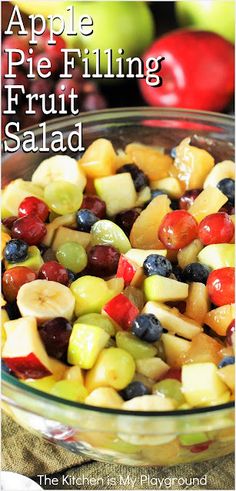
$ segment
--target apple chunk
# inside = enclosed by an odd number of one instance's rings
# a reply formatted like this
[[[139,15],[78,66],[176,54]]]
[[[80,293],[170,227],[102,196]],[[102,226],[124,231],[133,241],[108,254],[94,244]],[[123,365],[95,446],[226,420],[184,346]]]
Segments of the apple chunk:
[[[96,191],[98,195],[106,204],[107,216],[113,216],[122,211],[133,208],[136,203],[137,196],[133,181],[130,173],[123,173],[97,179],[95,179],[94,183]]]
[[[134,278],[138,269],[138,265],[134,263],[134,262],[123,255],[120,255],[117,271],[116,276],[118,278],[123,278],[125,286],[126,286],[130,285]]]
[[[124,294],[120,293],[120,294],[111,299],[103,308],[103,313],[107,315],[115,322],[117,326],[125,330],[127,330],[130,328],[133,321],[139,314],[139,310]]]
[[[6,342],[3,350],[2,357],[7,366],[20,378],[25,379],[29,378],[38,379],[52,374],[52,372],[49,358],[44,347],[38,332],[36,319],[32,317],[24,317],[6,323],[6,329],[8,333]]]
[[[188,294],[188,284],[180,282],[173,279],[164,277],[159,275],[152,275],[144,280],[144,290],[147,300],[152,300],[162,302],[183,300],[187,298]]]
[[[110,336],[100,327],[94,325],[88,325],[81,323],[75,323],[73,327],[69,342],[68,351],[68,362],[73,365],[78,365],[84,369],[88,369],[92,368],[101,350],[105,347]]]
[[[217,401],[221,399],[228,390],[227,386],[222,381],[218,375],[218,369],[214,363],[195,363],[193,364],[187,364],[182,366],[182,390],[187,401],[191,406],[196,407],[207,406],[217,404]]]
[[[167,250],[165,249],[161,250],[153,249],[145,250],[141,249],[131,248],[127,253],[126,251],[125,257],[132,261],[134,261],[138,266],[142,267],[145,260],[148,256],[152,254],[156,254],[164,256],[168,255],[167,254]]]

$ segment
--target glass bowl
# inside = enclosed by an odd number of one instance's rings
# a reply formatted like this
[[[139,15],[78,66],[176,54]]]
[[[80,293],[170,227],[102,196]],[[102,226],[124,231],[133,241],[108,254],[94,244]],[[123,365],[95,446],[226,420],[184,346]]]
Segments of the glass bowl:
[[[22,426],[46,439],[71,451],[98,460],[138,466],[166,466],[215,458],[228,454],[234,450],[234,409],[233,402],[217,406],[197,409],[163,412],[136,412],[98,408],[71,402],[42,392],[26,386],[3,370],[2,377],[2,406],[10,416]],[[234,121],[232,117],[211,113],[192,111],[151,108],[128,108],[83,114],[76,118],[68,117],[47,123],[49,144],[52,131],[61,130],[66,140],[69,133],[74,130],[75,122],[81,121],[83,125],[83,143],[86,148],[94,139],[101,137],[110,139],[116,149],[122,148],[131,141],[162,147],[168,151],[185,137],[190,136],[194,144],[208,149],[218,162],[224,159],[233,159]],[[13,179],[20,178],[29,179],[39,163],[49,155],[37,152],[28,154],[20,151],[3,155],[3,182],[6,183]],[[41,130],[35,127],[33,129],[37,145],[41,142]],[[19,135],[23,137],[23,131]]]

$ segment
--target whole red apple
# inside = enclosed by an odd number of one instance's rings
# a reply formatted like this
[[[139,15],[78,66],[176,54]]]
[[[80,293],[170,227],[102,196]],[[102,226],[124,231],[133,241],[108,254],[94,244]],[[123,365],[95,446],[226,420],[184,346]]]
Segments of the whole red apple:
[[[159,75],[162,77],[162,86],[149,86],[145,78],[139,81],[142,94],[146,102],[153,106],[176,107],[216,111],[221,111],[229,104],[234,92],[234,48],[232,44],[219,35],[212,32],[189,29],[179,29],[168,34],[155,41],[144,55],[143,59],[146,64],[147,58],[152,57],[165,56]]]

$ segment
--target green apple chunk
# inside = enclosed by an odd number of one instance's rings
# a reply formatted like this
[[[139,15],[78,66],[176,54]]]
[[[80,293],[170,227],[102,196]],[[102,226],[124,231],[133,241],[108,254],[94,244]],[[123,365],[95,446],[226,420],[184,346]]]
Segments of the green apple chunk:
[[[131,355],[127,351],[112,346],[111,348],[105,349],[100,353],[96,362],[93,368],[87,372],[86,379],[86,386],[89,392],[90,392],[99,387],[112,387],[117,390],[121,390],[127,386],[133,379],[135,372],[135,363]]]
[[[216,365],[212,363],[196,363],[183,365],[182,370],[182,390],[186,400],[192,407],[211,406],[216,404],[228,391],[227,386],[222,381],[218,375]]]
[[[75,323],[73,327],[69,342],[68,351],[68,363],[72,365],[78,365],[84,369],[88,369],[92,368],[100,352],[106,345],[109,339],[109,335],[102,328],[97,326],[78,323]]]
[[[188,295],[188,284],[180,282],[173,279],[157,275],[152,275],[144,280],[144,290],[147,300],[160,301],[158,302],[176,301],[185,299]]]
[[[30,246],[28,249],[28,254],[27,258],[23,261],[22,262],[12,263],[5,261],[5,268],[8,269],[15,267],[20,265],[21,266],[27,267],[31,269],[36,272],[38,272],[44,261],[43,260],[40,253],[39,249],[35,246]]]
[[[79,317],[84,314],[93,313],[100,313],[103,306],[117,294],[116,288],[111,288],[109,282],[104,281],[103,279],[87,275],[77,279],[71,284],[70,288],[75,298],[75,315]]]
[[[202,331],[202,327],[194,321],[186,316],[179,313],[176,308],[171,308],[161,303],[149,301],[146,304],[142,312],[146,314],[153,313],[160,321],[163,327],[168,330],[170,334],[177,334],[177,335],[190,340],[196,335]],[[162,341],[164,336],[162,335]]]
[[[109,245],[119,250],[120,253],[124,254],[132,247],[127,237],[121,228],[110,220],[98,220],[93,226],[91,230],[91,245]]]
[[[113,216],[122,211],[133,208],[135,205],[137,197],[136,191],[130,173],[122,173],[116,175],[100,178],[95,179],[94,184],[98,195],[106,204],[107,216]]]
[[[135,360],[154,357],[157,353],[157,349],[149,343],[142,341],[135,336],[130,333],[123,332],[119,331],[116,335],[116,342],[118,347],[130,353],[130,354]]]
[[[213,269],[217,269],[227,267],[235,267],[235,244],[221,243],[223,244],[212,244],[205,247],[198,255],[198,260],[199,262],[208,266]]]
[[[90,313],[79,317],[76,321],[76,323],[88,324],[90,325],[97,326],[103,329],[110,336],[114,336],[116,331],[114,326],[111,320],[106,316],[101,314],[95,313]]]
[[[40,186],[36,185],[29,181],[25,181],[22,179],[16,179],[11,182],[4,190],[2,194],[2,204],[1,202],[2,217],[3,219],[10,216],[18,216],[18,209],[20,204],[26,197],[30,196],[34,196],[38,198],[43,199],[43,191]]]

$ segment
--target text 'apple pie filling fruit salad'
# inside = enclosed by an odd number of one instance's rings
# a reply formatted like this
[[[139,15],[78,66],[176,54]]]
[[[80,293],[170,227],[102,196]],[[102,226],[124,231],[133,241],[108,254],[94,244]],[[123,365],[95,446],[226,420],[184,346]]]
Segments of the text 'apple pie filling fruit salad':
[[[63,155],[44,159],[33,174],[31,181],[16,179],[9,183],[3,191],[2,206],[3,221],[2,230],[3,287],[2,308],[3,368],[29,386],[65,399],[94,406],[137,411],[164,411],[212,406],[226,403],[234,398],[234,316],[234,162],[227,160],[217,163],[209,152],[191,144],[190,138],[185,138],[168,155],[160,148],[131,143],[116,152],[111,142],[105,139],[96,139],[79,160]]]

